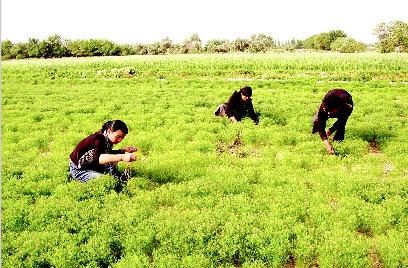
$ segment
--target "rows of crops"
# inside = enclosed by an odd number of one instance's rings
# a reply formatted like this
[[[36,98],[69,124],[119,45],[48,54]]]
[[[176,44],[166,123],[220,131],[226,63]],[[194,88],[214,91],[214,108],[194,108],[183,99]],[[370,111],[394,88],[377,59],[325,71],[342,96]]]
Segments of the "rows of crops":
[[[408,57],[400,54],[381,54],[283,53],[274,54],[147,56],[77,59],[7,61],[2,64],[2,267],[344,267],[408,267]],[[137,155],[140,160],[131,164],[131,178],[125,185],[108,176],[83,184],[68,179],[68,156],[78,141],[97,130],[107,119],[123,119],[131,130],[121,145],[134,145],[140,149]],[[310,135],[310,120],[326,91],[335,87],[345,88],[353,95],[355,108],[346,128],[345,142],[334,144],[336,156],[328,156],[318,136]],[[213,115],[216,106],[225,101],[232,92],[247,84],[254,89],[253,101],[255,109],[260,115],[260,123],[257,127],[248,119],[234,125]]]

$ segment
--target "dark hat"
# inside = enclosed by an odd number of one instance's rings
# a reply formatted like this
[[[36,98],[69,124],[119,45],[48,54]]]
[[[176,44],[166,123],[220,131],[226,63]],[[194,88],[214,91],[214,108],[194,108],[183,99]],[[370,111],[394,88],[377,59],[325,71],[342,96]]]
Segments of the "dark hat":
[[[244,87],[240,89],[240,93],[245,96],[250,97],[252,96],[252,88],[248,86],[247,86],[245,87]]]

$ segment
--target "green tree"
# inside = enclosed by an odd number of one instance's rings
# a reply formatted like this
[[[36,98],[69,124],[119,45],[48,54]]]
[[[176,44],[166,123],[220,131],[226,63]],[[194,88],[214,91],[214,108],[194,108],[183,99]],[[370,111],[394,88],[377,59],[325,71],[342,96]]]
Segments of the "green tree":
[[[252,35],[250,41],[249,50],[252,52],[265,52],[268,50],[276,47],[275,43],[272,37],[264,34],[259,34],[257,35]]]
[[[182,45],[183,51],[185,53],[200,53],[202,50],[202,42],[198,34],[192,34],[191,36],[184,41]]]
[[[325,32],[308,37],[310,38],[305,39],[303,43],[305,47],[306,48],[311,49],[326,50],[330,50],[331,43],[332,43],[338,38],[347,37],[347,35],[341,30],[331,30],[333,31]]]
[[[96,49],[96,51],[94,54],[94,55],[101,56],[116,56],[120,55],[120,49],[119,45],[115,44],[114,42],[105,39],[103,40],[92,40],[95,45]]]
[[[408,52],[408,24],[402,21],[394,21],[388,24],[383,22],[378,24],[375,29],[374,32],[377,36],[379,40],[377,47],[381,53],[394,52],[394,51],[399,52]]]
[[[244,39],[238,38],[237,39],[233,41],[232,46],[233,50],[239,52],[243,52],[248,50],[250,45],[250,41],[248,39]]]
[[[28,43],[28,56],[31,58],[37,58],[41,56],[40,52],[39,43],[40,43],[39,39],[33,38],[29,38]]]
[[[13,44],[10,40],[4,40],[1,44],[1,58],[5,60],[14,58],[11,52],[12,52]]]
[[[69,51],[61,36],[57,35],[53,35],[42,41],[39,44],[40,55],[45,58],[61,57],[65,56],[69,56]]]
[[[167,37],[163,39],[160,42],[160,53],[163,54],[167,54],[171,48],[173,44],[172,45],[172,40]]]
[[[29,44],[20,42],[21,43],[16,43],[11,49],[11,54],[13,58],[18,59],[24,59],[29,57],[28,50],[28,45]]]

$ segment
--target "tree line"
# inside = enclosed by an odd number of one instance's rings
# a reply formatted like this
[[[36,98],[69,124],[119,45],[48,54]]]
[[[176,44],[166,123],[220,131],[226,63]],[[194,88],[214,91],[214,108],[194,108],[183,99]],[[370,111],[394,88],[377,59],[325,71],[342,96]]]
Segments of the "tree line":
[[[44,40],[40,40],[35,38],[29,38],[28,42],[13,43],[9,40],[2,41],[1,52],[2,59],[47,58],[72,57],[107,56],[140,55],[177,54],[200,53],[217,53],[240,52],[249,52],[253,53],[264,52],[275,49],[287,50],[291,51],[297,49],[307,49],[333,51],[345,53],[350,53],[364,51],[367,49],[367,45],[357,41],[350,37],[342,30],[334,30],[313,35],[303,40],[291,39],[293,40],[283,42],[277,41],[270,36],[263,34],[254,34],[249,39],[238,38],[232,41],[225,39],[213,39],[204,44],[198,34],[193,34],[181,43],[174,43],[168,38],[148,44],[117,44],[111,41],[105,39],[69,40],[64,39],[59,35],[53,35]],[[408,52],[408,24],[401,21],[394,21],[387,24],[383,23],[378,24],[374,31],[378,39],[377,50],[383,53],[394,52]]]

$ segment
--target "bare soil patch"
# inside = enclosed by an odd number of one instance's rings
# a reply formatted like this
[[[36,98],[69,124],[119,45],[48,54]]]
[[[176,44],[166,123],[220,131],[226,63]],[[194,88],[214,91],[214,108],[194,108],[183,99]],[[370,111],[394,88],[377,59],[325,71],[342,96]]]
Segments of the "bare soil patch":
[[[376,155],[381,154],[381,152],[379,144],[375,136],[373,136],[371,140],[369,142],[369,153],[372,154]]]
[[[373,268],[383,268],[384,266],[381,260],[377,251],[373,248],[372,248],[369,253],[369,256],[368,256],[371,261],[372,265],[370,266]]]

